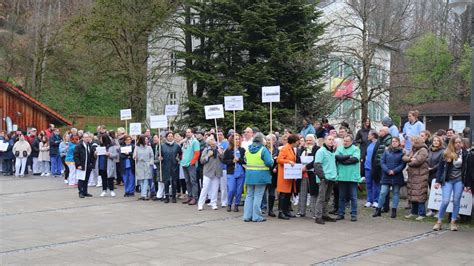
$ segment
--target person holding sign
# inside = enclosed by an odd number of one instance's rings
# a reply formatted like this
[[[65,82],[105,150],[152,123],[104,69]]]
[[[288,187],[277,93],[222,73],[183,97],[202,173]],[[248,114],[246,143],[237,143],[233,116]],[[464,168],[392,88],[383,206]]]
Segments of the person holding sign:
[[[134,196],[135,188],[135,162],[132,156],[134,152],[135,147],[132,143],[132,138],[128,135],[123,136],[124,144],[121,148],[120,158],[122,178],[123,178],[125,192],[124,197]]]
[[[451,217],[450,230],[455,231],[459,230],[456,224],[458,217],[460,207],[460,203],[463,190],[470,191],[472,183],[472,164],[468,166],[470,160],[471,164],[473,159],[469,157],[469,152],[463,148],[463,141],[459,136],[455,136],[450,139],[448,146],[445,151],[443,157],[443,161],[440,163],[436,179],[435,188],[438,189],[441,185],[442,189],[442,201],[438,216],[438,220],[432,229],[436,231],[441,230],[442,226],[442,220],[449,204],[450,203],[451,195],[453,195],[453,211]]]
[[[280,194],[279,195],[279,207],[280,211],[278,217],[280,219],[288,220],[297,216],[290,212],[290,207],[291,193],[296,192],[296,183],[295,179],[285,179],[284,176],[285,175],[284,166],[286,164],[295,165],[297,161],[297,155],[295,151],[298,146],[300,141],[298,135],[293,134],[288,137],[287,143],[280,151],[277,159],[278,165],[278,173],[277,190]]]
[[[334,140],[334,136],[328,134],[325,138],[323,146],[316,152],[314,167],[315,174],[321,181],[319,189],[319,193],[318,198],[316,205],[315,222],[319,224],[325,224],[325,221],[332,222],[336,222],[336,219],[329,216],[328,211],[328,203],[330,199],[330,195],[333,188],[334,184],[338,177],[334,148],[335,141]]]
[[[110,138],[107,134],[101,134],[100,137],[100,148],[105,149],[105,153],[101,154],[97,151],[99,148],[96,149],[95,155],[98,161],[97,168],[98,166],[98,172],[101,177],[102,181],[102,192],[99,197],[103,197],[107,194],[107,189],[109,190],[112,197],[115,197],[116,195],[114,191],[114,179],[116,175],[116,169],[115,171],[116,165],[115,160],[119,158],[115,145],[114,147]]]
[[[83,134],[83,139],[75,146],[73,154],[76,172],[76,176],[78,180],[78,189],[80,198],[89,197],[93,197],[88,191],[88,183],[90,175],[95,163],[94,158],[94,153],[91,145],[92,139],[92,134],[88,132]]]
[[[225,150],[224,155],[222,162],[226,164],[227,170],[227,183],[228,201],[227,210],[229,213],[232,209],[232,204],[234,204],[233,212],[237,212],[239,211],[238,207],[240,203],[241,197],[243,191],[243,187],[245,175],[245,169],[242,167],[245,163],[244,157],[245,151],[240,145],[241,141],[240,136],[235,132],[236,136],[232,135],[228,138],[229,144],[228,148]]]
[[[307,196],[308,190],[311,196],[310,201],[310,210],[314,213],[314,209],[316,204],[318,193],[318,185],[316,181],[316,177],[313,170],[314,166],[314,157],[316,153],[319,148],[316,144],[316,140],[315,135],[311,134],[307,134],[305,138],[306,147],[298,152],[302,163],[306,166],[303,167],[303,178],[301,182],[300,190],[298,211],[297,216],[302,217],[306,217]]]
[[[166,141],[161,144],[161,158],[160,158],[162,165],[162,176],[164,184],[165,199],[163,203],[169,203],[170,196],[172,203],[176,203],[177,185],[179,181],[179,161],[182,153],[181,146],[175,142],[173,132],[166,132]],[[171,186],[171,194],[170,191],[170,184]]]

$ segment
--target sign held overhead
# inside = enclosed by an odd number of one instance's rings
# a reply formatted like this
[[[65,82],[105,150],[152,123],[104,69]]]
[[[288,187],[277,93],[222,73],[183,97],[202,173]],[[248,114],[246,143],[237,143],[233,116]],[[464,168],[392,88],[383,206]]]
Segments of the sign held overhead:
[[[132,119],[132,113],[131,109],[122,109],[121,111],[120,109],[120,114],[121,120],[128,120]]]
[[[265,86],[263,87],[262,88],[262,101],[263,103],[274,102],[280,102],[280,86]]]
[[[212,105],[204,106],[205,110],[205,115],[207,120],[211,119],[215,119],[224,118],[224,109],[222,104],[217,104],[219,105]]]
[[[168,123],[167,116],[165,115],[157,115],[153,116],[150,116],[150,127],[154,129],[157,128],[166,128],[168,127]]]
[[[225,106],[225,110],[228,111],[240,111],[244,110],[243,100],[243,96],[225,96],[224,98]]]
[[[176,116],[178,115],[178,111],[179,107],[178,105],[166,105],[165,108],[165,115],[168,116]]]

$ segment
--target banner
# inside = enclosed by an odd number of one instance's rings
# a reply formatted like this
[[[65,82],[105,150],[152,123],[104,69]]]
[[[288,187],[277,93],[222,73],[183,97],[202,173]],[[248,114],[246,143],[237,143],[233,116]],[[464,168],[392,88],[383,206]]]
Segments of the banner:
[[[141,127],[141,123],[130,123],[129,134],[131,135],[135,135],[137,136],[142,134]]]
[[[219,105],[212,105],[204,106],[205,108],[205,113],[206,119],[215,119],[224,118],[224,109],[222,104],[217,104]]]
[[[150,116],[150,128],[154,129],[159,128],[166,128],[168,127],[168,123],[167,116],[165,115],[158,115],[154,116]]]
[[[290,164],[284,164],[284,179],[301,179],[302,177],[302,172],[303,164],[294,164],[293,166]]]
[[[178,115],[178,111],[179,107],[178,105],[166,105],[165,108],[165,115],[168,116],[176,116]]]
[[[274,102],[280,102],[280,86],[264,86],[266,87],[262,87],[262,101],[263,103]]]
[[[128,120],[132,119],[132,113],[131,109],[122,109],[121,111],[120,109],[120,114],[121,120]]]
[[[334,94],[334,97],[339,98],[348,97],[352,97],[354,84],[353,80],[347,80],[340,78],[333,78],[331,82],[331,90]]]
[[[228,111],[239,111],[244,110],[243,100],[243,96],[225,96],[224,98],[225,106],[225,110]]]

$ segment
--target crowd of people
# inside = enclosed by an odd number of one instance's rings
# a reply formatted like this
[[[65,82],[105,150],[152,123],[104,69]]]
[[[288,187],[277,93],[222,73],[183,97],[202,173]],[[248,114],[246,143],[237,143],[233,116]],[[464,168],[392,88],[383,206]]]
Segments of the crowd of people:
[[[453,129],[439,130],[433,134],[425,129],[424,124],[418,120],[418,111],[411,111],[401,133],[390,117],[383,118],[382,125],[377,131],[373,128],[370,119],[365,119],[361,129],[354,133],[344,121],[337,129],[325,119],[313,122],[308,118],[303,121],[303,127],[299,133],[293,133],[290,129],[265,135],[256,128],[247,127],[241,134],[231,129],[204,130],[189,128],[182,132],[167,131],[161,136],[152,134],[149,128],[140,136],[129,136],[123,127],[113,131],[101,125],[94,134],[73,128],[63,133],[52,125],[47,129],[39,132],[34,127],[28,131],[0,132],[0,142],[7,143],[9,148],[0,152],[3,174],[22,177],[30,171],[34,175],[62,177],[68,186],[77,187],[79,198],[92,197],[87,188],[91,186],[103,187],[99,197],[116,196],[115,186],[123,186],[124,197],[135,197],[136,192],[138,200],[148,200],[197,205],[197,210],[201,211],[208,207],[214,210],[222,208],[229,212],[239,212],[239,207],[243,205],[243,221],[263,222],[269,217],[287,220],[297,217],[311,216],[318,225],[345,219],[347,204],[351,222],[356,222],[358,214],[358,194],[365,182],[367,198],[364,208],[374,208],[373,219],[389,212],[392,219],[397,217],[401,188],[406,186],[410,212],[405,218],[421,220],[428,216],[438,216],[434,230],[440,230],[450,199],[453,194],[453,209],[450,219],[450,229],[457,232],[462,191],[470,192],[474,170],[474,151],[469,140],[469,127],[457,134]],[[439,211],[427,210],[427,200],[433,182],[435,189],[442,188],[442,202]],[[301,178],[290,178],[291,168],[301,166]],[[273,207],[278,198],[277,215]]]

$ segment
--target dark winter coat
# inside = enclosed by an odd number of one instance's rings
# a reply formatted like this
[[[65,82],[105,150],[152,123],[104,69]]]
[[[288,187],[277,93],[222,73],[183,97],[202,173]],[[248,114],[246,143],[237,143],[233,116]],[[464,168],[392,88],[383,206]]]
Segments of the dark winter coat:
[[[443,158],[444,148],[440,148],[436,150],[434,150],[432,146],[429,150],[428,159],[427,159],[429,167],[432,169],[430,170],[429,171],[429,182],[434,179],[436,178],[437,173],[439,166],[439,165],[443,160]]]
[[[403,169],[407,166],[403,160],[403,149],[396,149],[388,148],[383,154],[381,161],[382,174],[381,183],[383,185],[403,185],[404,183]],[[390,170],[394,171],[394,175],[389,175]]]
[[[473,182],[472,178],[473,178],[474,162],[472,151],[470,152],[464,149],[462,151],[462,181],[465,187],[471,187]],[[446,162],[443,157],[442,161],[439,165],[436,178],[436,183],[439,183],[443,185],[445,181],[450,174],[453,166],[452,162]]]
[[[234,156],[234,150],[228,149],[226,149],[223,156],[222,163],[224,163],[227,167],[227,175],[231,175],[234,174],[235,168],[235,163],[233,162]],[[238,149],[240,153],[240,158],[238,162],[239,164],[244,165],[245,163],[244,157],[245,153],[245,149],[244,149],[241,147],[238,148]]]
[[[369,143],[368,139],[368,135],[371,129],[372,128],[361,128],[357,133],[355,139],[355,143],[359,146],[361,153],[361,158],[365,158],[366,157],[367,147]],[[360,161],[363,162],[363,160]]]
[[[120,159],[121,173],[125,173],[126,169],[126,165],[125,161],[126,159],[130,159],[131,165],[132,173],[135,173],[135,161],[133,158],[134,151],[135,149],[135,145],[131,144],[132,148],[132,151],[128,154],[127,154],[120,152]],[[124,145],[120,147],[122,147],[126,146],[124,143]]]
[[[413,145],[412,149],[409,155],[404,155],[403,160],[407,162],[408,168],[407,170],[408,176],[407,186],[408,200],[412,202],[424,203],[428,198],[428,186],[429,168],[427,160],[428,156],[428,147],[424,143],[419,146]],[[413,158],[415,160],[410,160]]]
[[[81,170],[92,169],[93,169],[95,164],[94,155],[94,149],[93,149],[91,144],[87,144],[89,147],[89,152],[87,155],[87,151],[83,141],[81,140],[76,146],[74,150],[74,160],[76,168],[82,167],[81,168]]]
[[[378,139],[375,145],[373,155],[372,153],[371,168],[371,178],[377,182],[380,182],[382,175],[381,160],[382,156],[386,149],[386,148],[390,146],[392,138],[390,134],[387,134],[387,135]]]
[[[179,177],[179,159],[182,153],[181,147],[176,143],[170,143],[166,142],[161,144],[161,154],[163,158],[161,167],[162,175],[163,180],[159,182],[171,181],[173,179],[177,180]],[[159,149],[157,149],[156,145],[151,145],[156,158],[160,157],[159,156]],[[158,180],[160,176],[159,172],[160,167],[157,159],[155,163],[157,167]]]
[[[37,137],[36,136],[31,145],[31,147],[32,151],[30,155],[31,156],[35,158],[37,158],[39,155],[39,147],[40,139]]]
[[[60,155],[59,148],[59,146],[62,140],[60,135],[52,134],[50,140],[49,138],[50,152],[50,156],[56,156]]]

